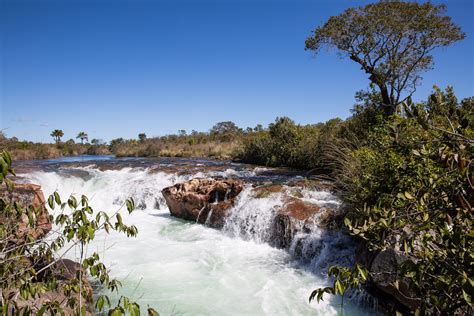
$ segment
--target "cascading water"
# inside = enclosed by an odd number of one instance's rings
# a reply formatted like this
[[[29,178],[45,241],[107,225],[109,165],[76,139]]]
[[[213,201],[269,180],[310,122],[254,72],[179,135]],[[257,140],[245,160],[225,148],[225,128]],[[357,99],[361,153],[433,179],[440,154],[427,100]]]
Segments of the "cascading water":
[[[138,238],[127,238],[119,234],[100,235],[88,246],[87,253],[97,251],[111,269],[111,275],[123,282],[122,293],[135,299],[143,306],[149,305],[155,307],[163,315],[330,315],[340,312],[339,298],[327,296],[322,303],[308,303],[308,297],[312,290],[330,284],[323,274],[330,263],[343,263],[351,260],[349,241],[343,235],[324,231],[316,227],[296,235],[289,251],[274,248],[268,244],[271,233],[270,225],[282,200],[281,194],[275,193],[267,197],[256,199],[248,186],[240,195],[228,218],[222,231],[171,217],[161,194],[162,188],[190,179],[194,175],[179,175],[171,173],[153,172],[146,168],[126,168],[102,171],[95,167],[66,167],[51,171],[31,171],[22,175],[25,181],[40,184],[46,196],[57,190],[64,199],[71,194],[83,194],[89,197],[90,205],[97,211],[115,212],[127,197],[133,197],[139,209],[129,216],[124,216],[124,223],[137,225],[139,231]],[[329,193],[303,191],[303,198],[322,205],[337,206],[337,201]],[[229,169],[221,173],[213,171],[212,175],[226,175],[255,176],[254,171]],[[367,311],[352,304],[343,308],[348,315],[366,315]],[[69,253],[70,259],[77,259],[74,253]],[[200,176],[210,175],[201,171]]]
[[[274,193],[264,198],[256,198],[252,192],[251,188],[247,187],[239,196],[235,205],[225,222],[224,231],[247,240],[251,240],[261,243],[272,243],[274,238],[273,222],[279,210],[284,203],[284,193]],[[317,273],[325,273],[330,264],[348,265],[352,263],[354,246],[348,236],[339,232],[332,232],[319,226],[317,217],[312,226],[307,226],[293,237],[289,251],[292,256],[311,264],[307,267]],[[307,201],[322,207],[329,207],[337,209],[340,203],[329,192],[321,191],[301,190],[302,200]]]

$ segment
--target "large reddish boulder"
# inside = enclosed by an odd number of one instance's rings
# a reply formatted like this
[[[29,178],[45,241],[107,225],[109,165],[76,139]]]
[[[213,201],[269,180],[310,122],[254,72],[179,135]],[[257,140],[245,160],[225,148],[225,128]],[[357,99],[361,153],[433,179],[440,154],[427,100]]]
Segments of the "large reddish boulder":
[[[295,235],[300,232],[310,231],[312,227],[316,224],[321,227],[327,226],[330,222],[336,218],[338,212],[333,208],[325,207],[305,201],[303,199],[292,196],[285,196],[284,201],[277,214],[275,217],[273,224],[273,242],[275,246],[282,248],[288,248],[290,247]]]
[[[189,181],[171,186],[162,190],[163,195],[170,211],[171,215],[188,220],[191,220],[217,228],[221,228],[224,224],[227,211],[233,204],[237,195],[242,191],[244,184],[242,180],[228,179],[194,179]]]
[[[35,239],[39,239],[43,237],[51,230],[52,226],[51,218],[45,206],[45,200],[44,195],[41,189],[41,186],[33,184],[15,184],[12,191],[7,190],[3,185],[0,189],[0,196],[6,203],[14,203],[16,202],[22,206],[25,211],[27,207],[32,206],[36,211],[32,212],[33,220],[33,225],[29,225],[29,219],[26,211],[21,215],[20,220],[16,223],[11,223],[19,226],[16,228],[17,234],[16,238],[22,238],[28,235]],[[12,220],[4,216],[0,215],[0,222],[5,223]]]

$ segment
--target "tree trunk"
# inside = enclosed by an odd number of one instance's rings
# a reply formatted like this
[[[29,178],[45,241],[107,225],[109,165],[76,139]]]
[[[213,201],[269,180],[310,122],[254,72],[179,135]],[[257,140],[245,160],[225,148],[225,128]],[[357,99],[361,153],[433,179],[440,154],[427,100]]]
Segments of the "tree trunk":
[[[378,74],[373,72],[373,70],[371,71],[365,71],[371,74],[369,78],[375,85],[379,87],[382,99],[382,103],[381,106],[384,112],[387,116],[394,114],[396,110],[396,105],[391,98],[385,83],[383,79]]]
[[[389,95],[387,88],[386,89],[385,85],[378,85],[381,93],[382,99],[383,104],[382,105],[383,110],[386,115],[391,115],[395,113],[396,107]]]

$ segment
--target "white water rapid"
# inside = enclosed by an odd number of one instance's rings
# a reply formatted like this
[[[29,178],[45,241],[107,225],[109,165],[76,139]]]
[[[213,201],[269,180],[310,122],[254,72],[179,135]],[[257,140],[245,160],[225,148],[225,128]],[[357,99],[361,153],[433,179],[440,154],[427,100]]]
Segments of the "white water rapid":
[[[73,194],[88,196],[94,211],[103,210],[111,213],[118,209],[126,198],[133,197],[138,208],[130,217],[124,209],[124,223],[137,225],[139,232],[137,238],[128,238],[117,234],[97,236],[95,241],[88,246],[87,253],[97,251],[111,269],[111,275],[123,282],[122,293],[135,299],[146,309],[147,305],[153,306],[163,315],[332,315],[340,313],[340,298],[326,296],[323,302],[307,302],[312,289],[329,285],[330,281],[324,275],[329,264],[349,262],[352,251],[345,236],[337,233],[329,234],[317,228],[299,235],[289,251],[273,248],[268,244],[270,219],[275,215],[275,207],[281,203],[279,192],[260,199],[252,198],[249,187],[241,193],[223,230],[217,230],[192,222],[187,222],[170,216],[161,194],[163,188],[191,177],[152,171],[145,168],[126,168],[102,171],[93,167],[74,167],[73,171],[61,168],[55,171],[29,171],[22,175],[27,182],[40,184],[46,196],[57,190],[64,199]],[[315,203],[337,205],[338,201],[328,192],[304,191],[304,198]],[[368,311],[359,307],[354,302],[344,306],[344,315],[367,315]],[[77,253],[71,252],[68,257],[77,260]],[[237,174],[235,170],[229,169],[225,174]]]

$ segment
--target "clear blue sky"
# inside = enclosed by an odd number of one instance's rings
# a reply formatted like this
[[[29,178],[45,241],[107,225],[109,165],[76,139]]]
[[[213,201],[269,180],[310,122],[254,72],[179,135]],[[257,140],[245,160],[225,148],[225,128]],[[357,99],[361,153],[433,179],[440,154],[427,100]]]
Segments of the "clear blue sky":
[[[141,131],[152,137],[175,132],[179,129],[206,131],[217,121],[231,120],[244,127],[270,123],[278,116],[288,116],[300,123],[315,123],[334,117],[348,118],[355,91],[368,87],[368,80],[355,63],[338,58],[335,54],[323,53],[314,58],[311,53],[304,50],[304,41],[314,27],[323,23],[329,16],[338,14],[348,7],[368,3],[368,1],[306,1],[290,0],[152,1],[41,1],[1,0],[0,5],[1,40],[0,127],[7,135],[34,141],[51,142],[50,132],[56,128],[65,130],[65,139],[74,138],[81,129],[89,133],[89,137],[107,140],[118,137],[133,138]],[[474,0],[448,0],[448,12],[467,34],[466,40],[435,52],[435,69],[427,73],[415,96],[417,100],[424,99],[435,83],[441,86],[453,85],[459,97],[474,96],[474,39]]]

